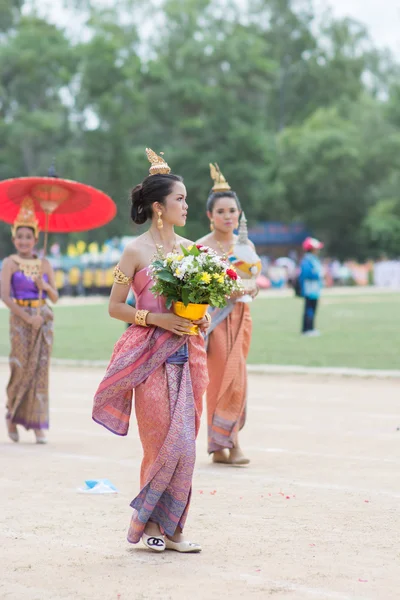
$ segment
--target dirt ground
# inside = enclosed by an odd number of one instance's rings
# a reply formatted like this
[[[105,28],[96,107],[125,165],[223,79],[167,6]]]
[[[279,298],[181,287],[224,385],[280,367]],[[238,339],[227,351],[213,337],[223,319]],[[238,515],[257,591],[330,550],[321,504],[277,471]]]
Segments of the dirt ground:
[[[128,438],[116,437],[91,421],[91,401],[103,371],[94,369],[68,369],[56,367],[52,371],[51,427],[48,446],[33,445],[33,434],[23,431],[19,445],[8,441],[3,427],[0,434],[1,462],[0,520],[2,541],[0,547],[0,598],[6,600],[130,600],[243,599],[322,600],[369,599],[384,600],[399,599],[400,447],[399,382],[303,376],[250,376],[248,421],[242,435],[242,445],[252,460],[250,467],[236,468],[212,465],[206,453],[204,424],[198,443],[198,459],[186,536],[204,545],[201,555],[180,555],[169,551],[157,556],[140,545],[132,546],[125,541],[131,510],[129,504],[137,492],[141,452],[134,420]],[[112,496],[87,496],[76,491],[88,478],[110,478],[120,492]],[[9,367],[0,364],[0,388],[5,388]]]

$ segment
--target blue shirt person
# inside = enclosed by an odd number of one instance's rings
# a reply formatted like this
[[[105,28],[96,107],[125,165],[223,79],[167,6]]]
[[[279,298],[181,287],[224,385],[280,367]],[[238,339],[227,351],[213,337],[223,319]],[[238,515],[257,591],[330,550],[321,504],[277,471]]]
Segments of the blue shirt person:
[[[321,242],[314,238],[307,238],[303,243],[303,247],[305,254],[301,262],[299,280],[301,288],[301,295],[305,298],[305,302],[302,327],[302,331],[303,335],[312,336],[316,336],[320,334],[315,328],[315,317],[317,308],[318,300],[320,296],[323,285],[323,279],[322,266],[317,254],[323,246]]]

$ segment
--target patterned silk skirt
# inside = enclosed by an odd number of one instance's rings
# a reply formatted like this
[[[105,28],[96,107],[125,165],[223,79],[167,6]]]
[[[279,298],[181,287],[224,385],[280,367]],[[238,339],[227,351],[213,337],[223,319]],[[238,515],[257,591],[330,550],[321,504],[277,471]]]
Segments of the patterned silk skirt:
[[[22,425],[27,429],[49,429],[49,404],[48,387],[50,358],[53,339],[53,312],[49,306],[43,305],[40,313],[44,320],[43,326],[37,331],[19,317],[11,313],[10,320],[10,334],[11,350],[9,359],[11,374],[7,389],[7,417],[13,423]],[[27,307],[23,309],[31,315],[36,315],[37,308]]]
[[[129,327],[117,343],[106,374],[95,395],[93,411],[94,420],[119,435],[126,435],[129,427],[133,396],[143,455],[140,478],[140,492],[131,503],[133,513],[128,534],[128,542],[135,543],[139,542],[148,521],[156,522],[165,533],[172,536],[178,528],[183,529],[189,508],[195,459],[195,442],[199,427],[203,395],[208,382],[204,344],[201,336],[185,339],[160,329],[135,327]]]
[[[210,381],[207,391],[208,445],[208,452],[210,453],[235,446],[238,433],[245,423],[246,412],[247,380],[246,362],[250,346],[252,328],[252,324],[249,307],[244,303],[236,303],[232,311],[222,322],[218,324],[209,336],[208,349],[208,369]]]

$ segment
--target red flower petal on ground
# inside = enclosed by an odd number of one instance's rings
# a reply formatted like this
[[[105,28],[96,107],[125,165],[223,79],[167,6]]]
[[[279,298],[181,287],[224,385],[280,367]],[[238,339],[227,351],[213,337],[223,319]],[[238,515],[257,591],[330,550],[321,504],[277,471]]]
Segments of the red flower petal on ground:
[[[226,273],[230,279],[235,280],[239,279],[237,274],[234,270],[230,269],[229,268],[226,272]]]

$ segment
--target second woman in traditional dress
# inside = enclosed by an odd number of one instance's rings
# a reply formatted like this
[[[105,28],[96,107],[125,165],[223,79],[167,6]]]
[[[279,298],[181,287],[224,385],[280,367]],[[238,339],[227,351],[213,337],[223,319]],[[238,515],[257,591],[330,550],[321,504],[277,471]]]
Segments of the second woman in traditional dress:
[[[208,338],[208,369],[210,381],[207,392],[208,452],[213,455],[213,462],[237,465],[244,465],[250,462],[239,445],[239,432],[245,424],[246,413],[247,379],[246,362],[249,351],[252,332],[252,323],[248,304],[240,301],[241,292],[231,298],[227,308],[212,310],[212,321]],[[210,164],[214,185],[207,201],[207,215],[210,221],[211,232],[196,243],[213,248],[216,252],[230,260],[233,256],[237,237],[234,233],[238,226],[241,209],[239,199],[217,167]],[[254,249],[253,243],[247,242]]]
[[[133,391],[136,416],[144,455],[141,468],[140,491],[131,504],[133,511],[128,537],[129,542],[136,543],[141,540],[149,549],[160,552],[169,549],[181,552],[199,552],[201,548],[199,544],[185,540],[182,534],[189,507],[195,458],[195,442],[199,427],[203,396],[208,382],[203,336],[187,336],[191,322],[172,313],[167,309],[164,297],[155,297],[150,291],[153,284],[148,269],[156,254],[160,256],[192,243],[174,233],[174,226],[185,226],[187,213],[186,189],[181,178],[172,174],[164,160],[148,149],[147,154],[151,164],[150,175],[132,190],[132,219],[137,225],[150,221],[150,229],[127,246],[115,273],[115,283],[111,292],[109,311],[111,316],[133,325],[128,328],[117,343],[105,376],[95,395],[93,419],[120,436],[128,433]],[[135,295],[136,307],[129,306],[126,301],[131,286]],[[197,323],[205,332],[209,323],[206,317]]]
[[[1,298],[10,311],[10,339],[11,343],[10,362],[11,375],[7,388],[7,404],[6,423],[10,439],[15,442],[19,441],[18,425],[22,425],[28,430],[34,430],[37,443],[46,443],[45,431],[49,426],[49,406],[48,387],[50,359],[53,337],[53,312],[46,302],[48,296],[53,303],[58,299],[53,270],[47,259],[39,260],[34,251],[39,231],[32,200],[25,200],[13,227],[13,242],[17,252],[3,260],[1,276]]]

